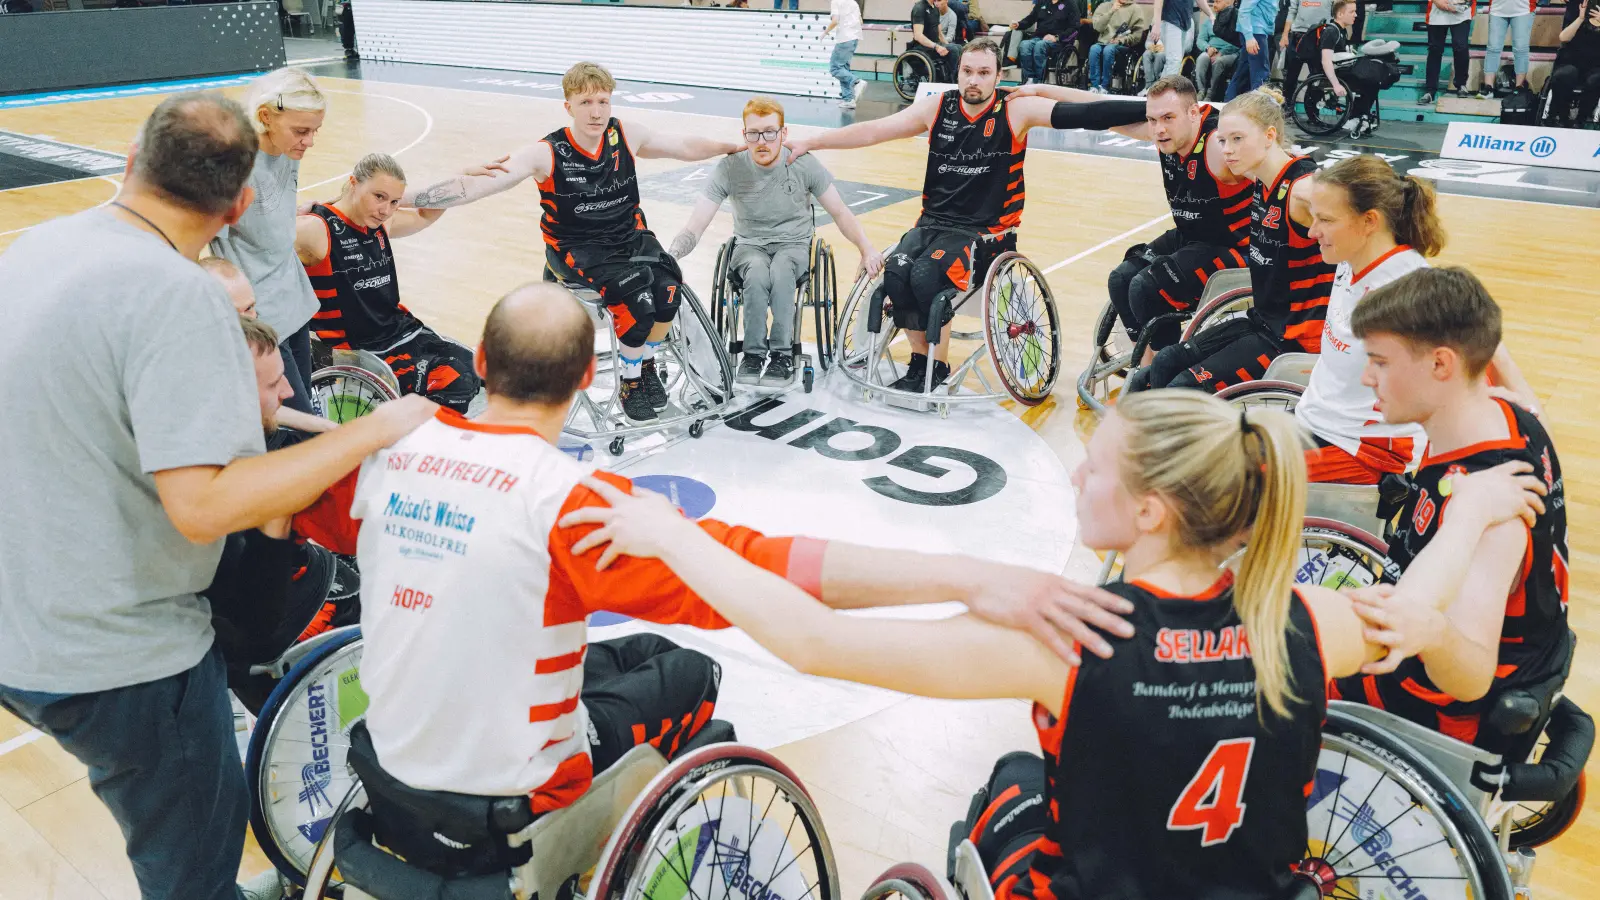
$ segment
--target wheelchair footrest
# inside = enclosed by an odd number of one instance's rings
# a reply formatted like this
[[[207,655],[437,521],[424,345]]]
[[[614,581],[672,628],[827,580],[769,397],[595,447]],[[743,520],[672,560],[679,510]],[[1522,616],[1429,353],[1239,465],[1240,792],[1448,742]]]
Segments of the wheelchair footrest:
[[[420,869],[373,845],[370,818],[364,810],[350,810],[338,823],[334,835],[336,864],[343,882],[382,900],[514,900],[509,872],[473,876],[445,877]]]

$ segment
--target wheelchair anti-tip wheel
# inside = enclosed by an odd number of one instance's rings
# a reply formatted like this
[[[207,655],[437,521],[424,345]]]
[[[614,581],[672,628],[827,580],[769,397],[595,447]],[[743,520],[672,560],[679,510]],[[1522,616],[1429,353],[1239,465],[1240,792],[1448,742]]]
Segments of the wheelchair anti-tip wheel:
[[[1348,898],[1428,896],[1429,900],[1512,900],[1510,879],[1490,830],[1440,770],[1395,735],[1339,708],[1343,703],[1330,703],[1318,763],[1307,800],[1308,844],[1305,857],[1295,869],[1318,883],[1324,897]]]
[[[862,900],[958,900],[954,892],[944,881],[923,865],[909,862],[894,865],[880,875],[862,896]]]
[[[660,773],[633,803],[603,852],[587,897],[591,900],[732,900],[744,897],[774,897],[840,900],[837,871],[830,845],[814,803],[787,766],[766,752],[738,744],[715,744],[686,754]]]
[[[372,373],[362,368],[346,365],[332,365],[313,372],[309,388],[315,406],[323,411],[325,416],[336,423],[344,423],[369,413],[378,405],[398,398],[399,394],[388,384]]]
[[[1000,254],[988,271],[983,289],[985,337],[992,363],[1006,392],[1023,405],[1036,406],[1049,396],[1059,372],[1061,338],[1056,308],[1046,279],[1032,262],[1014,251]]]
[[[368,700],[360,682],[359,667],[363,646],[356,628],[317,646],[287,673],[267,699],[250,737],[245,772],[251,795],[250,821],[257,843],[279,871],[297,884],[303,884],[314,852],[352,780],[345,765],[350,728],[365,715]]]

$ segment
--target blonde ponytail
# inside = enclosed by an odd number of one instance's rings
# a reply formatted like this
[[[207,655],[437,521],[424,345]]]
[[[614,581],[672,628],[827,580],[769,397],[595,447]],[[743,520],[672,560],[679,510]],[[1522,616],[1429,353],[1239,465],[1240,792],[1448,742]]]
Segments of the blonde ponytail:
[[[1288,717],[1288,703],[1297,699],[1292,690],[1286,636],[1294,571],[1306,501],[1306,470],[1299,429],[1293,418],[1278,411],[1257,409],[1239,412],[1244,439],[1246,464],[1259,487],[1255,519],[1240,565],[1233,602],[1248,635],[1257,676],[1257,697],[1280,716]]]
[[[1287,654],[1290,597],[1305,505],[1305,470],[1301,433],[1292,415],[1263,409],[1243,411],[1213,396],[1184,388],[1135,393],[1120,400],[1114,413],[1127,426],[1121,476],[1133,494],[1155,493],[1163,498],[1175,518],[1171,539],[1181,548],[1209,553],[1221,563],[1244,540],[1247,544],[1234,593],[1234,604],[1248,635],[1257,676],[1258,709],[1287,717],[1289,704],[1296,700]]]

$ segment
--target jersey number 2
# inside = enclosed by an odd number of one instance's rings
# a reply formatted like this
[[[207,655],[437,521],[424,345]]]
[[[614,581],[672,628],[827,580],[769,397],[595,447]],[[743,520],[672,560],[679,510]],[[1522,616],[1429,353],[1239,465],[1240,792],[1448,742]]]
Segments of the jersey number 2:
[[[1210,846],[1226,842],[1242,821],[1246,808],[1241,801],[1254,749],[1255,738],[1241,738],[1221,741],[1215,745],[1177,800],[1169,813],[1167,828],[1173,831],[1202,830],[1201,846]]]

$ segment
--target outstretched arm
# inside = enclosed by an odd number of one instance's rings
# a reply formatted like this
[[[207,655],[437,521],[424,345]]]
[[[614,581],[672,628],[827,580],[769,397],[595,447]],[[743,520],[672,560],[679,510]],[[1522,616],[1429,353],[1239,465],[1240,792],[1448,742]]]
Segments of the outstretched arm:
[[[636,123],[623,123],[623,132],[640,158],[667,158],[691,162],[704,160],[737,152],[745,148],[742,143],[695,135],[661,132]]]
[[[1019,87],[1011,92],[1014,130],[1034,127],[1073,128],[1087,128],[1093,130],[1109,130],[1139,140],[1150,140],[1144,101],[1139,99],[1110,100],[1091,92],[1049,84],[1038,83]],[[1032,100],[1052,101],[1038,104]]]
[[[504,191],[530,178],[540,183],[548,178],[553,166],[553,159],[549,145],[541,141],[521,148],[508,156],[454,177],[414,190],[408,189],[402,200],[402,206],[420,209],[443,209],[467,204]]]
[[[710,198],[702,195],[697,200],[693,211],[683,230],[674,237],[668,249],[669,253],[676,259],[683,259],[695,249],[700,238],[720,207],[720,203],[714,201]]]
[[[426,209],[399,209],[386,225],[390,237],[396,239],[413,235],[427,228],[443,216],[445,210],[441,208],[430,208]]]
[[[861,265],[869,277],[875,277],[883,268],[883,256],[872,244],[859,221],[843,200],[836,186],[831,184],[818,200],[833,220],[847,240],[857,247],[861,258]]]
[[[634,555],[659,557],[690,588],[729,621],[803,673],[845,679],[925,696],[956,699],[1019,698],[1034,700],[1059,715],[1070,666],[1029,635],[966,615],[932,622],[846,616],[829,609],[783,578],[752,564],[680,515],[664,497],[629,495],[605,483],[592,480],[588,484],[612,506],[586,509],[587,521],[602,525],[573,546],[575,555],[609,542],[602,565],[621,547]]]
[[[926,132],[932,125],[940,99],[939,94],[920,99],[907,108],[884,118],[861,122],[835,129],[825,130],[809,136],[790,139],[787,144],[791,151],[791,160],[796,159],[813,150],[832,149],[857,149],[897,139],[907,138]]]

